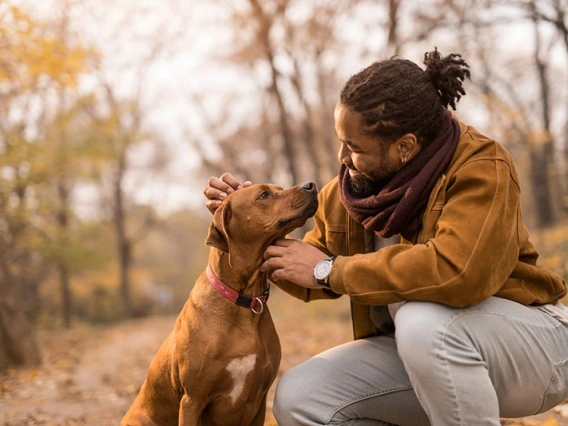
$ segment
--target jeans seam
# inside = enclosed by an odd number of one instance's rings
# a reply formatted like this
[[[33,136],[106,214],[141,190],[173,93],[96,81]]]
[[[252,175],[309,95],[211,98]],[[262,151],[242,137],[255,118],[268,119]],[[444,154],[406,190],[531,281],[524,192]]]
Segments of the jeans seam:
[[[462,415],[459,401],[458,399],[454,381],[449,367],[448,357],[446,354],[444,357],[444,365],[447,371],[450,383],[451,393],[452,391],[452,396],[455,401],[457,409],[458,418],[459,424],[462,424]],[[442,353],[445,354],[446,350],[445,351],[447,333],[450,326],[459,318],[463,316],[468,315],[464,313],[459,315],[447,324],[443,332],[441,344]]]
[[[378,396],[401,391],[413,389],[412,386],[402,386],[374,392],[373,392],[360,396],[354,397],[330,409],[329,413],[325,416],[324,421],[326,426],[338,412],[348,406],[358,402]]]
[[[560,321],[549,314],[545,311],[539,310],[539,312],[547,316],[555,322],[555,325],[536,324],[519,317],[506,315],[502,313],[481,311],[467,312],[461,313],[451,320],[451,322],[446,326],[446,330],[451,325],[457,320],[464,316],[471,315],[491,315],[500,317],[504,318],[508,320],[512,320],[535,327],[550,329],[555,329],[559,327],[559,325],[563,325]]]
[[[568,359],[565,360],[555,363],[553,373],[549,381],[547,388],[544,393],[543,396],[543,400],[541,405],[539,409],[535,414],[537,414],[541,413],[543,409],[547,399],[547,396],[551,388],[552,384],[554,380],[559,374],[559,368],[568,363]]]

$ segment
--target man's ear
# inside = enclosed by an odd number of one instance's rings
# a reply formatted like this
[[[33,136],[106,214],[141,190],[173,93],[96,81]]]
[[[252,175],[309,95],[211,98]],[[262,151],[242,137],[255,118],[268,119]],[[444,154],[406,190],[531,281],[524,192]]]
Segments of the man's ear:
[[[404,135],[395,142],[398,144],[398,150],[401,158],[407,158],[409,159],[417,154],[420,149],[420,145],[416,137],[413,133],[409,133]]]
[[[214,247],[226,253],[230,254],[229,236],[227,230],[228,221],[229,221],[232,215],[231,207],[229,202],[225,202],[215,211],[212,223],[210,224],[208,236],[206,240],[206,245]]]

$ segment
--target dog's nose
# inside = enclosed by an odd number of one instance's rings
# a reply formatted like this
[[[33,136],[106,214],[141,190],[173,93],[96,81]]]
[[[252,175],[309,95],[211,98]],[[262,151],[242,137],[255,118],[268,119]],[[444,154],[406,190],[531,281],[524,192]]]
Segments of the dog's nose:
[[[316,186],[314,182],[308,181],[301,185],[301,190],[308,192],[312,192],[316,191]]]

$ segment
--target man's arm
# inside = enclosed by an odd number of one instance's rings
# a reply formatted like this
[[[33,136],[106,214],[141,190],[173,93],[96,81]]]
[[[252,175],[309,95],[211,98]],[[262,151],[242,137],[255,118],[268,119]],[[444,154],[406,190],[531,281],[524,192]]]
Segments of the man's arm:
[[[518,262],[519,244],[518,234],[520,215],[520,190],[507,162],[499,159],[481,159],[464,165],[452,178],[452,183],[448,186],[445,203],[437,223],[435,236],[425,243],[413,245],[400,244],[384,248],[374,253],[337,258],[329,281],[334,292],[348,294],[355,303],[379,305],[412,300],[436,302],[458,307],[476,304],[495,294],[509,277]]]

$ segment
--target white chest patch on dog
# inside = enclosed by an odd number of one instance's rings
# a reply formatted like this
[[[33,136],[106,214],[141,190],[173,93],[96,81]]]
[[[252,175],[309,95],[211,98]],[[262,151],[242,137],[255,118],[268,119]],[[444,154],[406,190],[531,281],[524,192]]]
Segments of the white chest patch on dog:
[[[244,357],[233,359],[227,366],[226,368],[233,380],[234,385],[229,395],[233,403],[234,404],[242,393],[246,378],[250,372],[254,369],[256,362],[257,354],[252,354]]]

